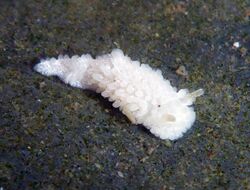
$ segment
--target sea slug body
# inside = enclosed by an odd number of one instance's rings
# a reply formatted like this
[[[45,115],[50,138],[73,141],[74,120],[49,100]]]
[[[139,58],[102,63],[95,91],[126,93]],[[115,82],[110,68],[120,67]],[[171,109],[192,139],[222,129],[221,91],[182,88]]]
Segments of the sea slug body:
[[[132,60],[119,49],[115,49],[109,54],[100,56],[95,59],[88,54],[70,57],[66,56],[59,56],[58,59],[53,58],[43,60],[34,67],[35,71],[47,76],[57,76],[66,83],[74,87],[85,89],[89,89],[101,94],[104,98],[108,98],[113,103],[113,107],[119,108],[122,113],[126,115],[131,122],[135,124],[142,124],[156,136],[162,139],[168,139],[173,140],[182,137],[185,132],[191,127],[195,120],[195,113],[192,105],[196,98],[203,94],[203,90],[200,89],[190,94],[187,89],[182,89],[178,91],[175,87],[172,87],[169,81],[164,79],[160,70],[154,70],[149,65],[141,64],[137,61]]]

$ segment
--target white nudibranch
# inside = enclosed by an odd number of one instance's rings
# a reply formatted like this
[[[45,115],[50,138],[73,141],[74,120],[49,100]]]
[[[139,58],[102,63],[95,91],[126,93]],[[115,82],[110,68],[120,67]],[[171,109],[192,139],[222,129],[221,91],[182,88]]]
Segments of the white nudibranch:
[[[191,93],[186,89],[182,89],[178,91],[175,87],[172,87],[169,81],[164,79],[160,70],[154,70],[149,65],[141,64],[137,61],[132,60],[119,49],[114,49],[110,54],[99,56],[94,60],[89,54],[71,57],[65,56],[59,56],[58,59],[53,58],[43,60],[34,67],[35,71],[47,76],[57,76],[66,83],[74,87],[85,89],[89,89],[95,91],[111,101],[115,108],[119,108],[122,113],[126,115],[131,122],[135,124],[142,124],[156,136],[162,139],[168,139],[173,140],[182,137],[185,132],[191,127],[195,120],[195,113],[192,105],[197,97],[203,95],[203,90],[200,89]]]

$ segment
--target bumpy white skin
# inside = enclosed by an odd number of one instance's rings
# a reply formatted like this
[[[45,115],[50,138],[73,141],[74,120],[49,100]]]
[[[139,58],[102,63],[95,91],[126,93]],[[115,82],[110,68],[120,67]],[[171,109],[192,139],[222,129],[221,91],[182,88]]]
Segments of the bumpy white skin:
[[[70,58],[67,56],[59,56],[57,60],[55,58],[43,60],[33,68],[38,72],[47,76],[57,76],[65,82],[72,86],[84,89],[90,89],[95,91],[112,102],[114,107],[120,109],[129,119],[133,124],[142,124],[151,131],[154,135],[163,139],[168,139],[173,140],[179,138],[191,127],[195,120],[195,112],[191,106],[197,97],[203,94],[202,88],[190,94],[187,89],[181,89],[178,93],[176,88],[172,87],[169,81],[164,79],[160,70],[154,70],[149,66],[145,64],[141,64],[137,61],[133,61],[127,56],[125,56],[121,50],[115,49],[109,54],[98,57],[94,60],[90,55],[74,56]]]

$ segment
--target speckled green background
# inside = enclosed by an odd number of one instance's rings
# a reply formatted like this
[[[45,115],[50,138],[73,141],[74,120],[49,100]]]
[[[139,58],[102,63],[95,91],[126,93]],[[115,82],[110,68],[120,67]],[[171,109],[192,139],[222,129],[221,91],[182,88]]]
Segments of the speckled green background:
[[[0,190],[27,189],[160,189],[250,189],[250,154],[249,150],[250,138],[249,122],[250,108],[249,84],[250,76],[250,0],[188,0],[184,1],[172,0],[147,0],[143,1],[99,0],[1,0],[0,5],[0,152]],[[179,88],[185,87],[194,90],[201,87],[205,89],[205,95],[197,100],[195,107],[197,111],[197,119],[192,129],[187,132],[184,137],[176,141],[164,141],[156,138],[141,126],[132,125],[128,119],[98,94],[69,87],[54,77],[46,78],[34,72],[31,67],[42,58],[67,54],[71,55],[89,53],[95,56],[109,52],[116,47],[121,48],[134,59],[163,70],[163,75]],[[176,74],[176,70],[182,64],[188,72],[187,78]],[[234,42],[240,42],[240,48],[233,47]]]

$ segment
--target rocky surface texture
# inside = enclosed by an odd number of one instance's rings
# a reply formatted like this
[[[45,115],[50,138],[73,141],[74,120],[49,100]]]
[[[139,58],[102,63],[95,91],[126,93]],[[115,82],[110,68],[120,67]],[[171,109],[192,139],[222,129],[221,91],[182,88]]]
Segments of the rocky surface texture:
[[[200,1],[190,0],[182,1],[174,0],[146,1],[96,0],[49,0],[45,1],[31,0],[22,1],[11,0],[9,1],[0,1],[0,158],[0,189],[124,189],[250,189],[250,154],[249,150],[250,138],[249,118],[250,112],[249,84],[250,72],[250,4],[248,0]],[[95,55],[108,53],[115,47],[121,48],[134,59],[163,70],[163,75],[179,88],[185,87],[193,90],[201,87],[205,89],[205,95],[197,100],[195,107],[197,115],[196,123],[183,138],[176,141],[164,141],[154,137],[141,126],[132,125],[120,112],[98,94],[69,87],[53,77],[47,78],[35,73],[32,68],[41,58],[57,56],[62,53],[70,55],[88,53]]]

